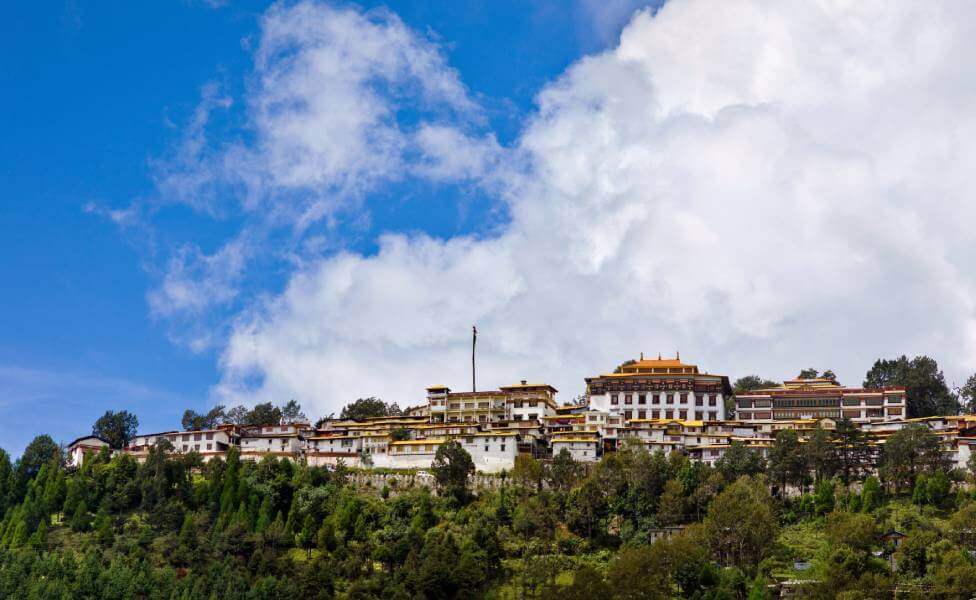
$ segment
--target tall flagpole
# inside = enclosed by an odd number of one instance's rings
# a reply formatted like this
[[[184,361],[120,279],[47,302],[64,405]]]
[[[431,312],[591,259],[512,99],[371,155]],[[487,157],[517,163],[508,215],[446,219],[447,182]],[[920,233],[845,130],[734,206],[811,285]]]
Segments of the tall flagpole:
[[[476,326],[472,326],[472,331],[472,392],[476,392],[476,376],[475,357],[475,353],[477,337],[477,331]]]

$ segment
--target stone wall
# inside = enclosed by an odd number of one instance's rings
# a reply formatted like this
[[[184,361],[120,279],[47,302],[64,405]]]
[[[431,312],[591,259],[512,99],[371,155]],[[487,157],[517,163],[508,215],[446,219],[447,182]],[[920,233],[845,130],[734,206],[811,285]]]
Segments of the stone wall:
[[[361,471],[354,471],[349,474],[349,481],[358,488],[371,488],[379,490],[386,486],[393,493],[400,491],[419,488],[425,488],[433,490],[436,486],[435,480],[429,473],[408,471],[398,472],[375,472],[365,470]],[[502,477],[482,474],[476,474],[470,478],[470,486],[476,490],[493,490],[501,487]]]

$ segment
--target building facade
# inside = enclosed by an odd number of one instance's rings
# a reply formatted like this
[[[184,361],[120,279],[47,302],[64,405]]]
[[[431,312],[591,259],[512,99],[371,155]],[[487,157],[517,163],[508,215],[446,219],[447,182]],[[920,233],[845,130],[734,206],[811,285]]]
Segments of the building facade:
[[[431,422],[463,422],[492,423],[523,420],[538,421],[549,415],[555,414],[557,389],[547,384],[531,384],[523,380],[518,384],[499,388],[501,389],[472,392],[452,392],[447,386],[432,386],[427,389],[428,399],[428,409]]]
[[[668,419],[718,421],[726,419],[724,402],[732,393],[728,377],[700,372],[696,365],[683,363],[677,355],[675,359],[645,359],[642,354],[640,359],[622,364],[612,373],[586,379],[590,410],[603,411],[623,418],[628,421],[632,419]]]
[[[782,386],[736,394],[736,417],[744,421],[789,421],[801,419],[829,419],[838,420],[846,418],[858,423],[881,421],[903,420],[906,416],[905,388],[893,387],[878,389],[848,388],[832,379],[795,379],[785,381]]]

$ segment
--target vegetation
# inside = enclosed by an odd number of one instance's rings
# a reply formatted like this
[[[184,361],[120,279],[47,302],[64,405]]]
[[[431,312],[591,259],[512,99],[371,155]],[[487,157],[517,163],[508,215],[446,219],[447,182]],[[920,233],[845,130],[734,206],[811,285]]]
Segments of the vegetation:
[[[976,565],[969,551],[976,550],[976,502],[963,473],[948,470],[928,430],[913,427],[894,435],[877,457],[842,424],[837,432],[816,430],[805,445],[787,433],[777,435],[768,463],[745,446],[734,444],[714,468],[675,454],[648,453],[639,443],[627,443],[588,469],[563,452],[547,463],[521,456],[513,473],[499,477],[495,490],[471,487],[472,458],[456,443],[441,444],[433,469],[434,489],[403,489],[392,475],[382,490],[355,487],[346,468],[324,469],[268,457],[258,462],[241,461],[236,451],[205,464],[197,454],[169,455],[165,444],[152,448],[144,465],[127,455],[91,454],[79,469],[64,469],[59,447],[45,435],[33,441],[15,464],[0,450],[0,598],[262,598],[743,598],[772,598],[776,581],[805,580],[795,592],[802,598],[893,598],[895,594],[967,599],[976,586]],[[885,533],[895,530],[906,536],[897,548]],[[877,458],[881,478],[865,475]],[[680,534],[661,536],[664,526],[680,527]]]
[[[114,449],[120,449],[126,446],[135,435],[138,428],[138,418],[133,414],[125,410],[117,412],[109,410],[94,423],[92,430],[92,434],[105,440]]]
[[[276,406],[271,403],[256,404],[251,410],[241,405],[228,410],[224,405],[217,405],[206,413],[201,413],[188,409],[184,411],[181,423],[183,430],[196,431],[216,428],[219,424],[233,424],[243,426],[260,426],[277,425],[282,422],[289,423],[308,421],[297,401],[291,400],[282,406]]]
[[[399,416],[403,414],[402,411],[396,403],[386,403],[379,399],[374,397],[361,398],[345,406],[342,411],[339,418],[343,420],[354,420],[359,421],[371,418],[390,416]]]

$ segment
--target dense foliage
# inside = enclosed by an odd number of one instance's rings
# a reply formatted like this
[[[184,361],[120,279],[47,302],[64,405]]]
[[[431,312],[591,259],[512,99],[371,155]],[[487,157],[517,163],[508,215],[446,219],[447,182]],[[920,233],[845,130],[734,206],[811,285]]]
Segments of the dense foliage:
[[[143,465],[127,455],[92,454],[80,469],[63,469],[59,450],[47,436],[36,439],[15,464],[0,450],[0,597],[9,598],[625,598],[773,598],[776,582],[799,579],[798,598],[893,598],[896,588],[910,594],[963,599],[976,587],[976,567],[970,552],[976,544],[976,506],[963,473],[950,471],[926,429],[913,427],[893,436],[881,454],[875,454],[845,428],[835,432],[818,430],[802,445],[788,432],[779,434],[767,460],[736,443],[713,468],[677,454],[649,453],[631,442],[587,467],[563,453],[546,463],[522,456],[511,473],[494,478],[495,486],[472,488],[470,459],[457,444],[445,444],[432,471],[435,490],[406,486],[407,474],[388,475],[376,486],[344,468],[315,468],[269,457],[257,463],[240,460],[236,454],[204,464],[197,455],[168,455],[165,446],[154,447]],[[896,550],[890,530],[907,535]],[[878,461],[881,479],[864,474]]]
[[[342,410],[339,418],[343,420],[355,420],[359,421],[373,418],[391,416],[399,416],[403,414],[402,411],[396,403],[387,403],[375,397],[361,398],[345,406]]]

